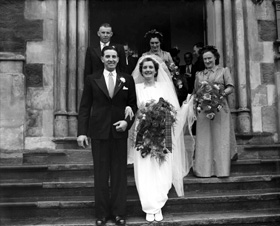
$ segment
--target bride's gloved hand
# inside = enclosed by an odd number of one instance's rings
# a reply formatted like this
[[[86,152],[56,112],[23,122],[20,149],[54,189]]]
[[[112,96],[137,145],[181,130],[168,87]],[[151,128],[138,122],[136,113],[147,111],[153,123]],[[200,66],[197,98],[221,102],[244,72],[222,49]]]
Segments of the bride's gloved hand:
[[[190,101],[192,94],[188,94],[186,98],[186,101],[185,99],[183,103],[186,104]]]
[[[126,119],[129,115],[130,119],[131,121],[134,116],[134,114],[130,106],[127,106],[125,109],[125,117]]]

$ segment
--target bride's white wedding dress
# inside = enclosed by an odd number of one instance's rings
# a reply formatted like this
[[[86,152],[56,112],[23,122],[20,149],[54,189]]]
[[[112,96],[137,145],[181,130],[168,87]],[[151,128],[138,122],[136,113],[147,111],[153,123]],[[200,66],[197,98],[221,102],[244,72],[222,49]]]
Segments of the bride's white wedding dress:
[[[138,122],[137,115],[134,125],[130,131],[130,139],[128,143],[128,163],[134,163],[134,170],[135,180],[143,212],[150,214],[156,214],[165,204],[168,199],[168,193],[173,184],[179,197],[184,195],[183,178],[188,174],[189,170],[192,166],[192,160],[186,152],[184,141],[183,128],[186,121],[186,109],[185,105],[181,110],[173,85],[173,84],[168,76],[161,66],[159,67],[157,81],[154,86],[145,86],[141,75],[137,72],[139,69],[139,62],[146,57],[139,58],[139,60],[133,75],[136,85],[137,103],[139,108],[144,103],[151,101],[152,99],[158,101],[161,96],[163,98],[173,105],[176,111],[177,111],[176,122],[172,130],[172,153],[167,154],[166,161],[161,164],[153,157],[148,155],[144,158],[142,157],[140,151],[135,150],[135,144],[136,130]]]
[[[165,161],[161,164],[153,157],[149,155],[144,158],[141,155],[140,151],[134,150],[134,162],[135,180],[143,211],[147,213],[154,214],[158,212],[165,204],[168,198],[167,194],[172,186],[172,153],[167,154]],[[155,86],[150,87],[146,87],[144,83],[136,84],[137,101],[138,107],[142,104],[150,101],[153,99],[158,101],[161,96],[166,100],[170,102],[173,106],[176,105],[176,101],[168,99],[168,90],[164,87],[164,83],[156,83]],[[174,133],[172,137],[174,141]],[[137,120],[136,125],[137,127],[138,122]]]

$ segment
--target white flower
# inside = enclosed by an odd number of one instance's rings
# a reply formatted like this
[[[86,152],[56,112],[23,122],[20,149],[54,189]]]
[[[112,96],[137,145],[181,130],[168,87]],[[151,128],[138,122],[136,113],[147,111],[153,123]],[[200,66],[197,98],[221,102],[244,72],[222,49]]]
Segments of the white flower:
[[[213,120],[215,117],[215,113],[210,113],[206,115],[207,118],[211,120]]]
[[[220,90],[219,86],[216,84],[212,85],[218,90]]]
[[[145,120],[146,118],[146,114],[143,114],[142,119]]]
[[[120,80],[122,83],[125,83],[126,81],[124,77],[121,77]]]
[[[219,112],[222,108],[222,106],[220,105],[218,105],[217,109]]]
[[[205,93],[203,96],[203,99],[206,100],[211,100],[211,95],[209,93]]]

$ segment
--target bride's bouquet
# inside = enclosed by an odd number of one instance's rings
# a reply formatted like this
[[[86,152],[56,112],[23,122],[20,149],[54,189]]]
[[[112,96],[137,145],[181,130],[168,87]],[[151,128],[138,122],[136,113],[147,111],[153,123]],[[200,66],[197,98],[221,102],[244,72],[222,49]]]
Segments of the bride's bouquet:
[[[151,156],[155,158],[161,163],[165,160],[166,154],[172,152],[172,136],[171,132],[172,126],[176,120],[175,116],[176,112],[173,106],[168,102],[162,98],[157,102],[153,100],[140,107],[137,116],[139,120],[139,123],[136,129],[137,134],[135,146],[137,151],[140,151],[143,158],[150,154]]]
[[[220,84],[216,83],[206,82],[208,81],[205,81],[201,82],[197,91],[196,90],[195,100],[194,98],[196,109],[198,113],[203,112],[207,115],[205,116],[211,120],[215,118],[216,113],[220,111],[222,109],[223,105],[224,92],[223,88]]]

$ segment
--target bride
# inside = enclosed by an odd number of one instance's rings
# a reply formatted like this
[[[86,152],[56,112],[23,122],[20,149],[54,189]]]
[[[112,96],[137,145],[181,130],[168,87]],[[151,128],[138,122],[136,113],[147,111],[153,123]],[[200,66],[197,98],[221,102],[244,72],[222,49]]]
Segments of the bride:
[[[135,139],[137,131],[136,130],[139,120],[136,115],[135,125],[130,132],[131,134],[128,149],[129,149],[128,160],[129,163],[133,162],[136,186],[141,201],[142,209],[146,214],[146,220],[150,222],[155,220],[160,222],[163,218],[161,209],[165,204],[168,199],[168,193],[173,184],[179,197],[184,195],[183,178],[187,175],[192,164],[192,158],[188,158],[185,148],[183,133],[183,126],[185,123],[186,117],[182,113],[172,82],[169,76],[163,68],[164,63],[159,57],[148,55],[140,58],[132,75],[135,81],[136,86],[137,102],[138,108],[153,100],[157,102],[160,98],[162,98],[172,104],[177,112],[176,118],[176,122],[172,127],[172,152],[168,152],[165,156],[165,160],[160,165],[158,160],[149,154],[144,157],[141,156],[141,152],[135,148]]]

